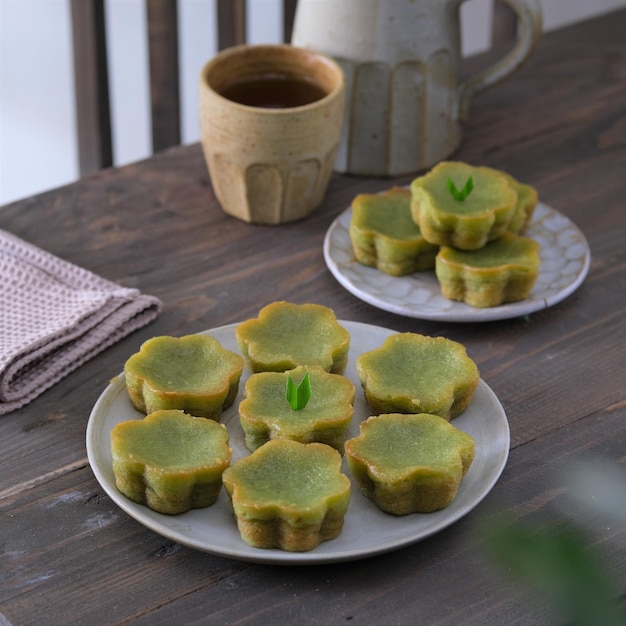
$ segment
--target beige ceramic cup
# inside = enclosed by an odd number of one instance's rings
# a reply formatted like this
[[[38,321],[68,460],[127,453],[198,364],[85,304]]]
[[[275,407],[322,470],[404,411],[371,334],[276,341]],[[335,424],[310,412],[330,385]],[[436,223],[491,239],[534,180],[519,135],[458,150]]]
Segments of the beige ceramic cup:
[[[325,55],[289,45],[242,45],[226,49],[207,62],[201,71],[199,102],[202,147],[216,197],[225,212],[243,221],[261,224],[278,224],[304,218],[320,204],[325,194],[332,171],[341,133],[344,111],[344,75],[338,64]],[[305,104],[293,99],[289,88],[281,95],[281,81],[293,82],[302,80],[317,91],[312,102]],[[271,81],[269,91],[279,98],[278,102],[259,104],[254,85],[255,80],[266,78]],[[233,92],[242,100],[235,102]]]

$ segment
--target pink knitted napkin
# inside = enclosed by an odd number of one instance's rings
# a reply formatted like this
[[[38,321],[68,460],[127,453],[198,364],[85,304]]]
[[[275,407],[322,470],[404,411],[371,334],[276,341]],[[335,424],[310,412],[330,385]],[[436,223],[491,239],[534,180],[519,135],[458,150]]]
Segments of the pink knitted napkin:
[[[5,231],[0,230],[0,416],[23,406],[91,358],[130,333],[152,321],[161,310],[161,302],[155,297],[144,295],[135,289],[121,287],[38,248]]]

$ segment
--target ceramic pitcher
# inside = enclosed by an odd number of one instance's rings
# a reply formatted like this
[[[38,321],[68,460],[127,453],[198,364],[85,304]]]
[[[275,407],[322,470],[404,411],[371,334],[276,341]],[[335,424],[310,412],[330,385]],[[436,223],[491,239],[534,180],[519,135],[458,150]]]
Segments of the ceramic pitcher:
[[[426,168],[451,155],[460,144],[472,96],[506,78],[528,58],[540,37],[542,24],[539,0],[505,0],[518,16],[518,38],[512,50],[492,66],[466,80],[461,80],[460,6],[465,0],[299,0],[296,14],[292,39],[292,44],[326,53],[336,59],[346,75],[346,114],[342,137],[335,164],[336,171],[361,175],[390,176],[413,173]]]

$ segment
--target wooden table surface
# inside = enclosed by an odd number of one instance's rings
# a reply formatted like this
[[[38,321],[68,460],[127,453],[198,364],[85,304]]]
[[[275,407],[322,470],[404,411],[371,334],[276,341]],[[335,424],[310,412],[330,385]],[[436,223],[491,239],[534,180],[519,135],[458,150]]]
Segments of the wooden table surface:
[[[584,531],[588,544],[623,599],[626,577],[626,536],[623,519],[576,497],[564,471],[580,460],[599,459],[622,470],[626,459],[626,37],[626,10],[545,35],[532,59],[513,77],[475,99],[464,143],[453,158],[503,169],[538,188],[540,199],[568,216],[587,235],[592,257],[588,278],[575,293],[551,308],[521,318],[476,324],[421,321],[388,313],[366,304],[343,289],[327,269],[322,256],[322,238],[333,220],[356,195],[410,182],[411,176],[397,180],[335,176],[320,210],[302,222],[276,227],[251,226],[226,216],[217,205],[198,144],[172,149],[140,163],[102,172],[70,185],[1,208],[0,227],[106,278],[162,298],[165,307],[156,321],[100,354],[24,408],[0,417],[0,624],[185,624],[345,623],[364,624],[559,624],[555,608],[493,560],[484,527],[504,513],[542,530],[573,524]],[[96,480],[86,457],[85,430],[93,403],[130,355],[150,336],[187,334],[254,317],[261,306],[282,299],[298,303],[315,302],[332,307],[340,318],[462,341],[506,410],[511,432],[510,456],[502,476],[485,500],[468,515],[438,534],[397,551],[348,563],[295,567],[242,562],[187,548],[151,531],[116,507]],[[617,489],[616,502],[626,497]]]

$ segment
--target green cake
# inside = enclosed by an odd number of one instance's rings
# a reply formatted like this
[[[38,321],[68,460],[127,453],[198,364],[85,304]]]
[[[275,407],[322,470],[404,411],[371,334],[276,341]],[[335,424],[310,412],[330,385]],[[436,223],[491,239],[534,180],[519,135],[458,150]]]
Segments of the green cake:
[[[247,381],[244,392],[244,398],[239,405],[239,416],[248,449],[254,450],[271,439],[285,438],[303,443],[318,442],[327,444],[342,452],[346,434],[352,418],[355,389],[351,381],[340,375],[328,373],[319,366],[305,367],[301,366],[284,373],[272,372],[262,372],[254,374]],[[306,373],[310,376],[311,396],[304,408],[293,410],[286,398],[287,381],[290,376],[296,385],[300,385]]]
[[[538,276],[540,262],[539,245],[535,240],[506,232],[502,237],[489,243],[479,251],[463,251],[445,246],[441,248],[436,260],[436,275],[441,287],[442,294],[448,299],[462,301],[475,307],[489,307],[522,300],[529,296]]]
[[[360,194],[352,201],[352,214],[349,232],[355,257],[359,263],[375,268],[393,276],[400,276],[419,271],[433,269],[435,256],[439,247],[430,243],[422,237],[419,227],[412,218],[411,209],[411,193],[409,189],[395,187],[381,194]]]
[[[248,320],[236,326],[236,336],[239,347],[253,372],[272,371],[281,372],[293,369],[299,365],[318,366],[331,373],[343,374],[347,362],[350,339],[349,332],[339,324],[332,309],[318,304],[297,304],[282,301],[271,303],[261,309],[257,318]]]
[[[443,337],[430,337],[414,333],[398,333],[387,338],[379,348],[361,354],[356,361],[357,373],[368,403],[374,414],[391,413],[431,413],[449,420],[461,414],[469,405],[479,382],[478,368],[462,344]]]
[[[512,233],[517,234],[523,233],[529,225],[531,221],[538,203],[538,193],[535,188],[527,184],[520,182],[510,175],[503,172],[510,184],[517,193],[517,199],[514,212],[507,230]]]
[[[231,499],[241,537],[249,545],[260,548],[277,548],[294,552],[308,551],[318,546],[321,542],[335,538],[340,534],[350,499],[350,481],[341,471],[341,455],[331,447],[320,443],[305,444],[285,439],[275,439],[265,444],[227,469],[223,475],[224,486]]]
[[[163,514],[180,514],[190,509],[210,506],[216,501],[222,485],[221,475],[230,462],[232,452],[229,446],[229,436],[225,427],[211,419],[194,417],[178,410],[155,411],[141,420],[130,420],[118,424],[111,430],[111,448],[116,485],[120,492],[132,500]]]
[[[126,385],[131,401],[136,409],[146,414],[159,410],[179,409],[193,415],[219,420],[223,411],[232,405],[238,392],[239,381],[243,371],[244,361],[241,356],[222,347],[217,340],[207,335],[197,334],[179,338],[166,336],[152,338],[143,343],[139,352],[133,355],[126,361],[124,369]]]
[[[411,209],[414,221],[418,224],[423,237],[427,241],[434,244],[451,246],[466,250],[473,250],[481,248],[489,241],[499,237],[508,230],[516,212],[518,196],[509,179],[505,174],[491,168],[473,166],[459,162],[441,162],[424,175],[415,179],[411,185],[412,198]],[[471,178],[471,190],[464,199],[457,199],[449,187],[461,190],[465,188]]]
[[[346,442],[345,453],[350,470],[364,495],[369,498],[383,511],[397,515],[416,513],[430,513],[450,505],[455,499],[461,480],[469,469],[475,454],[474,440],[471,436],[456,428],[440,417],[428,414],[385,414],[371,417],[361,423],[360,434]]]

